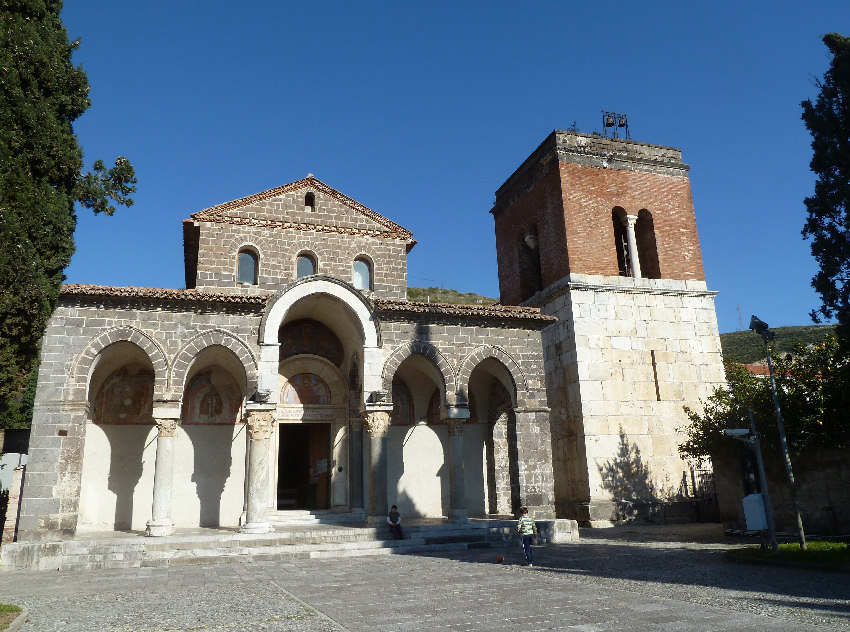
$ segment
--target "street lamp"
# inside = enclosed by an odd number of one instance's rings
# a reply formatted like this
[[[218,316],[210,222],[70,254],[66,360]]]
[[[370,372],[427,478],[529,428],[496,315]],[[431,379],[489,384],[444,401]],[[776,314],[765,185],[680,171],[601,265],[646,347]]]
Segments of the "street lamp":
[[[786,472],[789,480],[792,499],[794,507],[797,529],[801,550],[806,550],[805,536],[800,513],[797,493],[785,432],[772,366],[770,351],[768,343],[775,338],[775,333],[770,331],[767,323],[752,315],[749,328],[762,337],[765,348],[773,397],[776,411],[777,423],[781,446],[783,452]]]

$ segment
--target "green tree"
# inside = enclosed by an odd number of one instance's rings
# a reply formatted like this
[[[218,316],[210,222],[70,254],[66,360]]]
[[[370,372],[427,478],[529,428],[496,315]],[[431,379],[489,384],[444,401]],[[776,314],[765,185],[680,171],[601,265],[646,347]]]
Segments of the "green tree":
[[[817,323],[821,317],[836,318],[840,324],[839,335],[846,345],[850,345],[850,39],[832,32],[822,38],[831,55],[830,67],[818,83],[819,93],[814,103],[810,100],[802,101],[803,120],[812,137],[813,156],[810,165],[817,178],[813,195],[805,200],[808,216],[802,233],[804,238],[811,239],[811,250],[820,267],[811,284],[821,297],[822,306],[811,314]]]
[[[774,369],[778,395],[790,451],[796,454],[810,448],[850,447],[850,420],[842,406],[843,372],[848,363],[836,339],[830,335],[823,343],[806,347],[799,346],[790,357],[775,356]],[[683,431],[687,439],[678,449],[683,456],[699,460],[714,456],[731,447],[732,443],[722,432],[727,428],[749,428],[747,408],[753,408],[759,430],[762,434],[765,450],[780,450],[773,397],[769,379],[751,374],[742,365],[730,364],[726,366],[727,385],[716,389],[704,403],[702,413],[685,407],[690,423]]]
[[[130,207],[136,181],[133,166],[120,156],[110,170],[98,159],[89,173],[82,174],[83,158],[72,124],[89,106],[89,83],[82,67],[74,67],[70,58],[80,42],[70,42],[60,18],[62,0],[0,0],[0,427],[25,427],[29,421],[41,335],[58,299],[63,273],[74,251],[75,204],[111,215],[115,210],[110,201]]]

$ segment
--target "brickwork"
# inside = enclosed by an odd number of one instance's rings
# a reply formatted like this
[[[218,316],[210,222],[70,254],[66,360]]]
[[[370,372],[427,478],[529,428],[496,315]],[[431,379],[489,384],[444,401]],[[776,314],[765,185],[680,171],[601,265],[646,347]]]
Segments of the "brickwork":
[[[627,448],[636,448],[648,469],[651,487],[662,496],[677,485],[686,466],[678,457],[679,429],[687,422],[682,406],[697,407],[724,378],[712,291],[706,289],[686,164],[679,149],[555,130],[497,191],[494,214],[502,304],[536,305],[559,321],[543,331],[546,383],[551,414],[552,454],[558,515],[589,524],[611,520],[615,514],[614,491],[602,475]],[[646,258],[646,278],[621,277],[613,214],[620,223],[628,216],[638,219],[637,248],[639,262]],[[625,226],[617,226],[620,236],[628,234]]]
[[[615,207],[635,216],[644,208],[652,214],[661,279],[705,280],[686,164],[682,163],[680,150],[628,141],[612,140],[560,130],[552,134],[498,191],[494,208],[501,299],[504,304],[519,304],[531,295],[523,290],[518,254],[524,236],[530,227],[536,227],[543,289],[570,273],[617,276],[618,271],[612,212]]]

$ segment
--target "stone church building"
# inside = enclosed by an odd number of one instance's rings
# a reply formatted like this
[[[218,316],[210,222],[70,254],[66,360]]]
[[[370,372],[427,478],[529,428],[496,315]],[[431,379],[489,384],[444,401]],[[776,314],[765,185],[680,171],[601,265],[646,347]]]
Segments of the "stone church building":
[[[570,517],[589,524],[615,519],[615,498],[606,473],[625,443],[639,447],[657,491],[676,485],[687,467],[676,455],[684,404],[693,407],[724,379],[712,293],[706,289],[687,172],[679,150],[556,130],[497,191],[494,209],[501,305],[442,305],[407,301],[406,255],[416,243],[408,230],[312,177],[197,212],[183,222],[186,290],[65,284],[44,338],[29,454],[17,531],[18,540],[52,540],[88,531],[137,530],[156,536],[186,527],[221,526],[261,534],[288,511],[305,510],[352,521],[380,518],[395,503],[405,517],[444,517],[453,521],[513,513],[522,503],[538,518]]]

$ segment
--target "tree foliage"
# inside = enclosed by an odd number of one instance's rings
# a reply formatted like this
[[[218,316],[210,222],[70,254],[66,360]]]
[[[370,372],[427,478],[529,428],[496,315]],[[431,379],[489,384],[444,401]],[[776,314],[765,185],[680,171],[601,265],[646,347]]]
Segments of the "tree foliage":
[[[797,454],[809,448],[827,448],[850,447],[850,416],[842,402],[844,370],[850,362],[835,337],[829,336],[823,343],[806,347],[798,347],[795,355],[789,357],[775,356],[774,368],[778,397],[790,450]],[[749,428],[747,409],[753,408],[758,429],[761,433],[765,450],[779,450],[779,441],[773,396],[769,379],[751,374],[741,365],[731,364],[726,366],[727,386],[717,388],[703,404],[703,412],[684,407],[691,423],[683,430],[687,438],[678,450],[683,456],[700,460],[717,455],[733,445],[723,432],[725,428]]]
[[[71,57],[79,42],[70,42],[60,19],[62,0],[0,0],[0,427],[18,427],[27,423],[41,336],[57,301],[64,270],[74,252],[75,204],[111,215],[115,209],[111,202],[131,206],[136,180],[132,164],[120,156],[110,170],[97,160],[92,172],[82,175],[83,155],[73,129],[73,122],[90,106],[88,77],[81,67],[73,67]]]
[[[813,195],[805,200],[808,216],[802,233],[805,238],[811,239],[811,250],[820,267],[811,284],[821,297],[822,306],[811,314],[817,323],[821,317],[831,318],[836,317],[841,325],[839,335],[846,343],[850,342],[850,39],[832,32],[822,38],[831,55],[831,63],[822,80],[817,82],[819,93],[814,103],[810,100],[804,101],[802,118],[812,137],[813,156],[810,165],[817,178]]]

